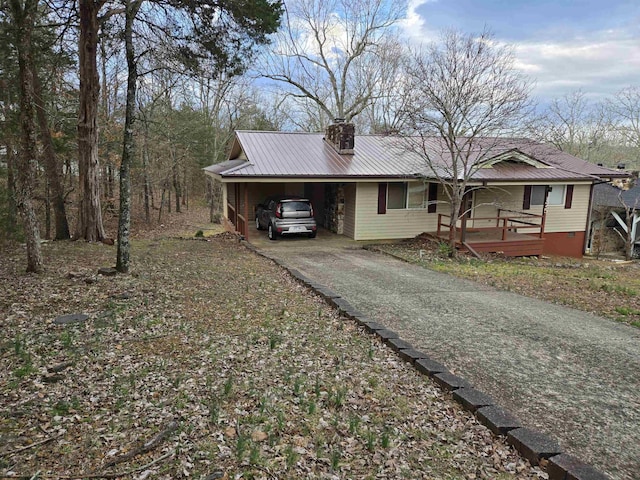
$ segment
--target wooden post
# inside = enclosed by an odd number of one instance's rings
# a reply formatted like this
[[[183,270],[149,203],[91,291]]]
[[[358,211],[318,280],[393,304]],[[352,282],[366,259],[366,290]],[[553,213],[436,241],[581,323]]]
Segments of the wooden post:
[[[243,235],[245,236],[245,240],[249,240],[249,213],[248,206],[249,208],[248,191],[248,183],[244,183],[244,218],[245,218]]]
[[[541,222],[539,238],[543,238],[544,236],[544,230],[546,219],[546,206],[545,209],[543,211]]]
[[[507,223],[508,217],[504,217],[503,221],[502,232],[502,240],[505,241],[507,236],[506,234],[507,232]]]
[[[438,217],[437,232],[437,236],[439,237],[441,233],[441,232],[442,214],[440,213],[439,212]]]

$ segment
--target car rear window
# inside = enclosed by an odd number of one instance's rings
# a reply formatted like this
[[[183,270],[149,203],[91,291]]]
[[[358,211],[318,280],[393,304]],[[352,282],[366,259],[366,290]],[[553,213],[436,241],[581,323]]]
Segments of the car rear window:
[[[282,211],[287,212],[304,211],[309,212],[311,209],[310,203],[302,201],[290,201],[288,202],[282,202]]]

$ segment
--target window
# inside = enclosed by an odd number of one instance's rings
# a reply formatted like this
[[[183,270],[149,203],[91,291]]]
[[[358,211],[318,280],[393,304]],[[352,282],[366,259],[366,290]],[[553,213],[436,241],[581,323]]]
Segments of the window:
[[[378,184],[378,214],[384,214],[389,209],[427,209],[429,213],[436,213],[437,191],[437,184],[421,182],[404,182],[382,183]]]
[[[544,206],[545,196],[548,188],[547,205],[550,206],[558,206],[563,205],[567,208],[571,208],[571,200],[573,192],[573,186],[559,185],[554,185],[550,186],[544,185],[525,186],[525,198],[523,204],[524,210],[528,209],[532,206]]]
[[[565,201],[565,185],[559,185],[547,186],[538,185],[532,186],[531,193],[531,200],[530,205],[535,206],[540,206],[544,205],[545,191],[548,187],[549,191],[547,199],[547,205],[564,205]]]
[[[426,186],[429,185],[422,182],[409,182],[408,185],[408,195],[407,208],[422,209],[426,208],[427,204],[427,190]]]
[[[387,196],[387,209],[402,209],[406,208],[406,204],[407,192],[406,183],[402,182],[396,183],[388,183]]]
[[[565,194],[565,185],[551,185],[547,201],[548,205],[564,205],[565,199],[564,200]]]
[[[547,186],[541,186],[537,185],[532,187],[531,192],[530,206],[540,206],[544,205],[546,190]]]
[[[422,209],[427,208],[428,198],[428,184],[421,182],[401,182],[396,183],[388,183],[387,209]]]

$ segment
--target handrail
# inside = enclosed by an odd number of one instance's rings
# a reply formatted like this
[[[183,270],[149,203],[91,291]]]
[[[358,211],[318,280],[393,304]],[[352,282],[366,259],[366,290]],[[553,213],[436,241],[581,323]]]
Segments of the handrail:
[[[516,215],[512,216],[505,216],[499,215],[496,217],[476,217],[468,218],[464,216],[460,219],[462,223],[460,230],[465,232],[466,228],[466,224],[468,220],[496,220],[496,225],[489,227],[474,227],[474,231],[502,231],[501,239],[506,240],[508,231],[514,228],[519,230],[528,229],[539,229],[538,235],[540,239],[544,236],[545,215],[531,214],[524,212],[512,211],[515,213],[522,214],[523,216]],[[442,226],[451,231],[449,223],[442,222],[445,219],[451,219],[451,215],[443,214],[438,214],[437,235],[440,236],[442,232]],[[540,224],[520,220],[522,217],[527,218],[540,218]],[[499,212],[508,210],[502,209]],[[513,225],[516,222],[518,226]]]
[[[524,216],[541,217],[543,215],[531,213],[508,209],[498,209],[498,213],[500,216],[500,212],[503,211],[517,213]]]

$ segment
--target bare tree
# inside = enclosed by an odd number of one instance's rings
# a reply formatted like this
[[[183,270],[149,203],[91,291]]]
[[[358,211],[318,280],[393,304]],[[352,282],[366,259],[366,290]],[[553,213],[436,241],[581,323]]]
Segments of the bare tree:
[[[127,82],[125,116],[122,159],[119,172],[120,176],[120,192],[116,270],[124,274],[129,271],[130,255],[131,198],[131,185],[130,172],[134,154],[133,126],[135,117],[136,97],[136,90],[138,78],[138,68],[134,43],[134,22],[142,4],[143,0],[125,0],[125,23],[123,35],[125,40],[125,48],[127,64]]]
[[[615,95],[613,99],[608,102],[608,107],[614,114],[619,122],[618,127],[618,131],[629,145],[640,149],[640,87],[636,86],[631,86],[622,90]]]
[[[612,137],[614,127],[610,112],[602,103],[590,102],[586,94],[579,90],[567,94],[559,98],[553,99],[546,112],[534,118],[528,125],[529,134],[537,140],[552,144],[561,150],[589,161],[606,156],[610,151],[611,143],[616,141]]]
[[[274,52],[265,58],[261,73],[268,78],[286,84],[291,98],[316,103],[327,121],[339,117],[349,121],[363,111],[379,93],[380,81],[384,72],[381,67],[387,42],[393,41],[394,25],[399,21],[404,10],[404,0],[299,0],[288,5],[285,29],[279,34]]]
[[[53,198],[53,207],[55,219],[55,240],[65,240],[70,238],[69,228],[66,213],[64,190],[62,180],[62,164],[57,157],[55,151],[52,137],[49,125],[48,115],[45,109],[43,91],[38,71],[35,65],[32,65],[34,94],[35,103],[34,104],[37,115],[39,127],[39,137],[42,144],[42,155],[47,176],[47,181],[50,187]]]
[[[13,30],[18,57],[20,92],[20,150],[16,160],[16,205],[23,221],[27,252],[27,272],[40,273],[43,269],[43,261],[40,243],[40,233],[35,209],[33,203],[34,174],[36,169],[37,147],[36,138],[34,78],[32,68],[34,64],[33,59],[32,38],[37,12],[37,0],[11,0],[9,5],[12,21],[15,27]]]
[[[440,42],[430,44],[413,55],[407,66],[412,108],[406,113],[412,135],[404,137],[407,147],[418,154],[426,167],[426,177],[436,179],[443,187],[450,204],[449,220],[451,252],[455,256],[456,224],[460,217],[469,213],[461,207],[472,176],[485,160],[494,155],[501,136],[509,134],[529,113],[530,83],[514,69],[512,48],[495,43],[490,33],[485,31],[478,36],[464,34],[454,31],[443,32]]]

